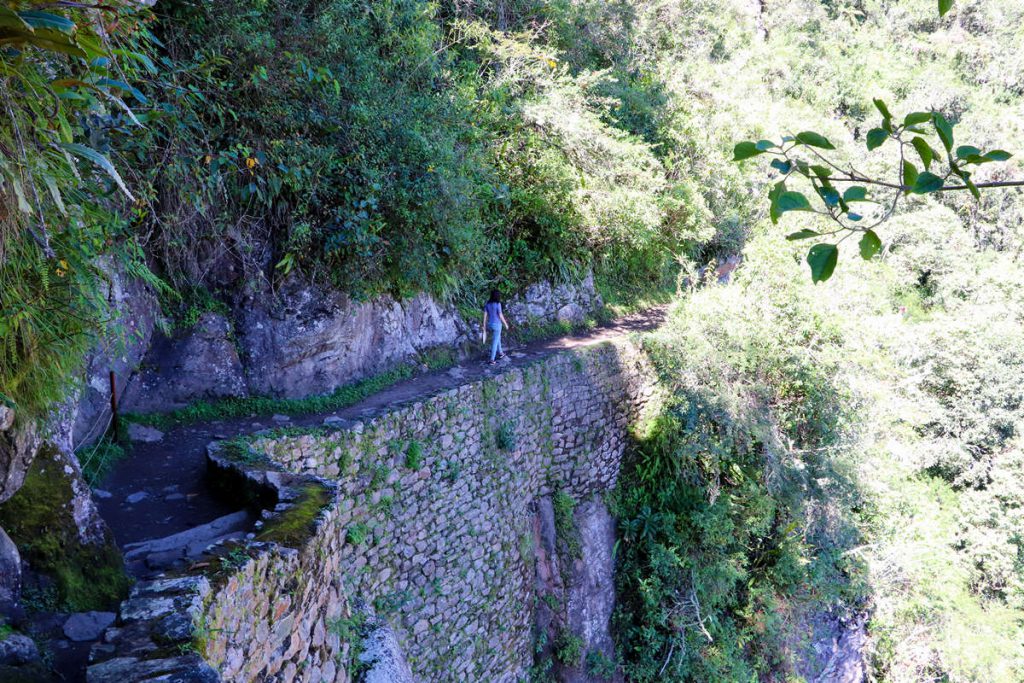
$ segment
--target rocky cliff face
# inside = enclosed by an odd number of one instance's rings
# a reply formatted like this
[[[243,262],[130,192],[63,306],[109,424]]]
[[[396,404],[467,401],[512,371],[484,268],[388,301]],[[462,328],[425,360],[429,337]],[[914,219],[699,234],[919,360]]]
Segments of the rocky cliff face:
[[[164,412],[197,400],[262,395],[291,398],[327,393],[352,382],[388,370],[440,347],[463,353],[478,339],[480,321],[475,316],[467,321],[454,307],[442,305],[424,293],[402,301],[387,296],[366,302],[358,302],[343,294],[294,278],[279,291],[240,300],[231,315],[205,312],[193,328],[168,337],[157,332],[138,372],[129,383],[124,399],[124,409],[136,412]],[[602,306],[590,276],[576,285],[539,283],[508,300],[507,317],[516,326],[558,323],[578,324]],[[109,399],[109,391],[91,377],[85,396],[94,403]]]
[[[255,306],[242,311],[239,320],[239,342],[245,358],[248,384],[252,393],[292,398],[327,392],[354,380],[389,369],[432,347],[460,345],[468,339],[469,329],[454,309],[441,306],[425,293],[401,302],[386,296],[369,302],[356,302],[338,292],[326,292],[315,286],[294,286],[282,292],[280,302],[271,307]]]
[[[610,628],[615,604],[614,569],[615,521],[602,501],[596,497],[577,505],[572,514],[572,525],[557,522],[554,506],[550,498],[539,499],[533,526],[536,565],[535,584],[535,632],[538,644],[535,652],[534,669],[561,683],[595,683],[620,682],[622,678],[615,665],[615,647]]]
[[[75,412],[71,437],[74,445],[88,444],[103,436],[109,426],[111,417],[111,393],[110,372],[114,373],[115,388],[119,395],[123,394],[133,374],[138,368],[152,341],[159,313],[156,297],[144,283],[129,277],[121,271],[107,264],[100,265],[108,274],[107,291],[100,293],[108,303],[112,316],[112,325],[98,340],[94,351],[87,360],[77,398],[72,400]]]

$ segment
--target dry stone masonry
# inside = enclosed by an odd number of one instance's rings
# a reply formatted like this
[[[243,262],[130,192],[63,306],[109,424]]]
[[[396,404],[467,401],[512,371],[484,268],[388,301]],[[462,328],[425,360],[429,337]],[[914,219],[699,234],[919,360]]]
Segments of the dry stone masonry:
[[[284,430],[252,438],[231,466],[265,486],[283,477],[300,477],[316,491],[330,491],[325,503],[311,512],[300,494],[277,506],[277,528],[289,529],[288,516],[309,528],[301,541],[262,542],[275,523],[272,518],[257,536],[243,561],[215,578],[199,612],[193,615],[193,646],[224,681],[347,682],[369,660],[364,651],[369,624],[386,624],[414,681],[522,681],[533,662],[533,628],[536,602],[534,523],[538,499],[560,492],[585,502],[615,487],[630,428],[657,410],[661,397],[652,371],[639,349],[626,339],[550,357],[341,428]],[[229,448],[213,445],[213,458],[223,463]]]

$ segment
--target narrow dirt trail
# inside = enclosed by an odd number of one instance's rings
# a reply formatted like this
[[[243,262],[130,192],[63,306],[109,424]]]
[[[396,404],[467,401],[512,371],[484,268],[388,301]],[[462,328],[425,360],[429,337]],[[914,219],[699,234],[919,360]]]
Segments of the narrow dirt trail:
[[[633,333],[654,329],[664,320],[665,307],[656,308],[627,316],[582,334],[534,342],[515,348],[507,348],[508,358],[493,366],[476,359],[467,360],[450,369],[422,374],[396,384],[344,409],[280,419],[284,416],[256,415],[245,418],[181,425],[166,431],[159,442],[134,442],[128,455],[100,485],[97,500],[101,513],[122,548],[130,544],[180,533],[237,511],[238,507],[215,497],[206,483],[206,445],[212,441],[284,426],[321,426],[328,417],[352,420],[363,419],[407,403],[570,349],[594,345]]]

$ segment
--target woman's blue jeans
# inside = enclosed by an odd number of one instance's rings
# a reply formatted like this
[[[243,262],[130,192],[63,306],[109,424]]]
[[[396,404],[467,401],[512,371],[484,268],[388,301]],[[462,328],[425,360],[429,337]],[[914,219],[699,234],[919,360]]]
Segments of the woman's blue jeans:
[[[501,339],[502,327],[488,328],[492,337],[490,357],[490,361],[494,361],[499,354],[503,353],[501,345]]]

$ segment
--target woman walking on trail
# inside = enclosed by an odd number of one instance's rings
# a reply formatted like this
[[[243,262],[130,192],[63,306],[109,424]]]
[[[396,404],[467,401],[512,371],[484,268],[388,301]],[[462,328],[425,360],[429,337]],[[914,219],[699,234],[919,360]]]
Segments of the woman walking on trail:
[[[483,342],[486,343],[488,330],[492,336],[492,341],[489,364],[494,364],[497,359],[505,356],[501,346],[502,325],[508,330],[509,325],[503,314],[499,290],[493,290],[489,300],[484,307],[483,330]]]

